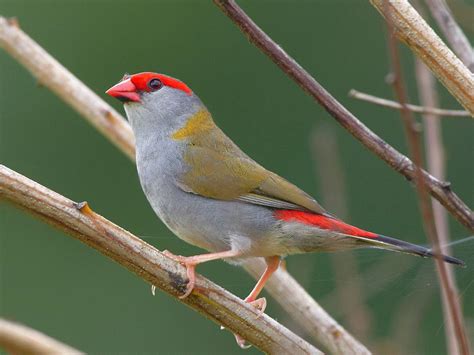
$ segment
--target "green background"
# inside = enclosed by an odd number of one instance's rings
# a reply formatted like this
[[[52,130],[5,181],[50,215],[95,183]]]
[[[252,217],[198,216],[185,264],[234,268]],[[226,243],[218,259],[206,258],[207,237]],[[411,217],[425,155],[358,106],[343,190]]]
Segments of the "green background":
[[[252,157],[315,196],[321,196],[317,163],[311,153],[311,133],[323,127],[336,135],[345,174],[349,221],[361,227],[421,244],[426,243],[413,187],[355,140],[248,41],[210,1],[92,1],[0,0],[0,15],[18,17],[22,29],[121,113],[121,104],[103,93],[127,72],[158,71],[184,80],[205,102],[219,125]],[[27,324],[88,353],[229,353],[241,354],[231,334],[161,292],[153,298],[148,284],[90,248],[5,203],[0,203],[0,263],[1,271],[0,316]],[[140,189],[134,165],[64,102],[38,84],[28,72],[4,52],[0,50],[0,162],[75,201],[88,200],[94,210],[160,248],[184,255],[202,252],[173,236],[155,216]],[[388,71],[384,25],[378,13],[365,0],[325,1],[239,1],[254,20],[363,122],[403,153],[407,150],[398,113],[346,97],[351,88],[391,98],[391,89],[383,80]],[[335,276],[334,265],[345,261],[321,253],[287,258],[289,270],[317,300],[357,335],[362,325],[350,326],[347,320],[350,315],[333,295],[336,285],[349,286],[360,281],[370,321],[365,323],[370,329],[362,341],[379,353],[444,354],[444,330],[437,284],[430,261],[399,254],[387,271],[381,268],[390,256],[386,251],[369,250],[355,252],[363,277]],[[470,206],[474,205],[473,124],[470,119],[443,119],[449,179],[454,189]],[[204,275],[243,298],[250,290],[254,281],[242,270],[218,261],[198,268]],[[467,261],[469,268],[456,270],[467,322],[474,327],[473,241],[454,247],[455,255]],[[403,48],[403,63],[411,100],[417,102],[412,55]],[[304,335],[277,305],[270,301],[266,313]],[[469,233],[450,217],[452,239],[461,239]],[[458,104],[440,87],[441,107],[458,108]],[[419,277],[421,267],[428,269]]]

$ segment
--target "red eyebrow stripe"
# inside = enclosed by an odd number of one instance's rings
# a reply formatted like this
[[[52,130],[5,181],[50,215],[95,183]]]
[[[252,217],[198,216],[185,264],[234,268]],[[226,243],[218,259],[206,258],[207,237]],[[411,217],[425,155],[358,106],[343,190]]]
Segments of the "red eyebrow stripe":
[[[363,230],[345,223],[337,219],[313,213],[301,211],[289,210],[277,210],[274,216],[278,219],[290,222],[291,221],[299,222],[305,224],[314,226],[318,228],[343,233],[348,235],[365,237],[372,238],[376,238],[378,235],[374,233]]]
[[[131,80],[137,89],[144,91],[149,92],[151,91],[147,84],[150,80],[154,78],[158,79],[166,86],[183,91],[189,95],[192,94],[192,90],[184,83],[181,81],[163,74],[161,74],[150,72],[145,72],[141,73],[135,74],[131,76]]]

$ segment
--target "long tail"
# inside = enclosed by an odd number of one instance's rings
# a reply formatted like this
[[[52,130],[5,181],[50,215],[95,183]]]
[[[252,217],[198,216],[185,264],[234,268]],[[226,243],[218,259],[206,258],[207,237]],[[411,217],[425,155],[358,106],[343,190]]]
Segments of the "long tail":
[[[375,247],[416,255],[427,258],[428,257],[434,257],[433,253],[430,249],[417,245],[393,238],[381,235],[377,235],[376,237],[367,238],[361,237],[356,237],[358,238],[366,240],[367,242]],[[464,268],[465,264],[462,260],[449,256],[445,255],[441,255],[441,257],[445,262],[453,264],[463,266]]]
[[[350,225],[332,216],[317,214],[305,211],[289,210],[278,210],[274,213],[276,218],[284,221],[301,223],[319,228],[319,229],[330,230],[344,234],[348,237],[357,239],[367,246],[411,254],[423,257],[435,257],[430,249],[393,238],[366,231]],[[457,265],[465,266],[464,262],[451,256],[441,255],[442,259],[446,262]]]

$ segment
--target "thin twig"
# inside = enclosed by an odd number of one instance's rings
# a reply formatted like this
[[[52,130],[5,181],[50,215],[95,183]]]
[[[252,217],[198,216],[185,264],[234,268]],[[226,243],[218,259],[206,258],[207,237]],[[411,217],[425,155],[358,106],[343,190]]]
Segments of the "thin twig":
[[[281,269],[272,276],[265,288],[272,296],[305,331],[335,354],[371,354],[368,350],[341,326],[326,312],[319,305],[288,272]],[[90,97],[81,93],[91,91],[75,77],[73,81],[75,86],[68,86],[66,78],[72,76],[71,72],[63,73],[65,69],[42,48],[15,25],[0,17],[0,45],[21,62],[33,75],[43,78],[44,85],[55,89],[54,85],[47,83],[52,77],[57,82],[65,82],[65,89],[77,93],[69,99],[74,101],[73,107],[87,106],[98,107],[105,105],[105,112],[113,112],[114,118],[116,113],[111,107],[95,95]],[[119,119],[117,124],[110,124],[102,119],[103,112],[98,109],[92,119],[94,123],[100,126],[99,131],[107,138],[113,142],[117,142],[118,147],[131,159],[135,159],[134,138],[130,127],[123,117],[117,114]],[[250,260],[244,263],[244,268],[255,278],[260,277],[263,271],[263,263],[259,260]],[[60,98],[65,99],[60,91],[54,91]],[[35,57],[34,61],[28,60],[22,56]],[[116,136],[125,138],[115,141]],[[84,118],[90,118],[84,114]],[[79,110],[80,114],[85,111]]]
[[[472,117],[469,112],[462,110],[452,110],[436,108],[436,107],[421,106],[410,104],[405,105],[410,111],[418,113],[424,113],[429,114],[429,117],[433,117],[437,118],[438,116],[449,117]],[[348,96],[357,99],[365,101],[382,106],[399,110],[403,109],[401,105],[397,102],[390,100],[382,98],[358,91],[354,89],[350,89]]]
[[[437,116],[430,114],[423,114],[425,142],[425,149],[427,156],[427,161],[428,171],[437,177],[443,179],[446,173],[445,162],[445,154],[442,139],[441,122]],[[438,105],[438,100],[437,93],[435,87],[435,80],[431,73],[421,61],[416,58],[415,65],[415,75],[417,83],[420,102],[426,105]],[[431,198],[434,220],[438,233],[440,244],[440,250],[443,254],[450,255],[449,243],[450,242],[449,233],[448,217],[444,208],[435,200]],[[449,354],[460,354],[455,339],[455,334],[454,325],[452,319],[449,315],[449,305],[446,293],[442,292],[442,297],[443,311],[445,322],[445,330]],[[458,295],[458,290],[452,266],[446,264],[448,278],[454,293]]]
[[[387,6],[384,6],[385,0],[370,0],[370,2],[386,19],[389,12],[392,14],[394,32],[400,40],[406,44],[430,69],[439,80],[467,111],[474,115],[474,75],[463,63],[444,43],[434,31],[418,13],[407,0],[388,0]]]
[[[61,354],[76,355],[84,354],[84,353],[58,341],[38,331],[23,325],[3,319],[0,319],[0,348],[11,354],[34,355],[57,355]]]
[[[146,281],[162,290],[217,323],[238,334],[264,352],[273,353],[287,353],[294,352],[308,354],[322,354],[317,349],[265,314],[260,315],[255,308],[202,276],[198,275],[195,289],[191,295],[183,299],[179,298],[185,289],[187,281],[185,268],[175,261],[169,258],[152,246],[91,210],[87,203],[77,203],[5,167],[0,164],[0,198],[5,199],[33,214],[112,259]]]
[[[394,91],[398,101],[402,104],[401,116],[411,155],[415,164],[415,184],[417,189],[420,208],[425,231],[432,245],[440,283],[441,292],[445,292],[450,310],[447,313],[452,320],[454,327],[458,347],[463,355],[469,355],[469,345],[465,330],[463,317],[459,303],[458,295],[452,287],[451,281],[445,264],[440,256],[440,242],[434,220],[433,212],[431,208],[425,177],[422,171],[423,161],[423,156],[422,149],[415,121],[410,110],[406,107],[407,97],[403,80],[401,64],[398,49],[398,45],[395,38],[394,27],[394,18],[391,14],[390,4],[390,0],[385,0],[384,9],[386,16],[389,50],[392,69],[394,77],[393,82]]]
[[[306,92],[310,95],[320,104],[347,130],[359,141],[395,170],[411,181],[415,178],[415,166],[407,157],[399,152],[378,136],[360,121],[328,92],[303,68],[255,24],[243,10],[232,0],[213,0],[216,4],[239,28],[246,36],[253,43],[261,50]],[[438,180],[430,174],[423,172],[430,192],[453,216],[470,230],[474,231],[474,214],[468,206],[452,191],[448,182]]]
[[[448,6],[444,0],[425,0],[425,1],[433,17],[436,21],[441,30],[454,51],[458,56],[471,71],[474,71],[474,51],[468,39],[454,18]]]

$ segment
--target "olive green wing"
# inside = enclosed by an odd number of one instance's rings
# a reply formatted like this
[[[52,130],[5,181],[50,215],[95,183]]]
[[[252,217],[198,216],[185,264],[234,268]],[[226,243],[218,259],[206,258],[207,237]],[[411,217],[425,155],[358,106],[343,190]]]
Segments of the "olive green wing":
[[[322,214],[326,214],[325,210],[310,196],[300,189],[286,180],[262,167],[239,150],[232,153],[224,150],[218,152],[210,148],[193,146],[184,157],[190,168],[179,184],[184,190],[207,197],[222,200],[238,200],[249,203],[281,209],[307,210]]]

